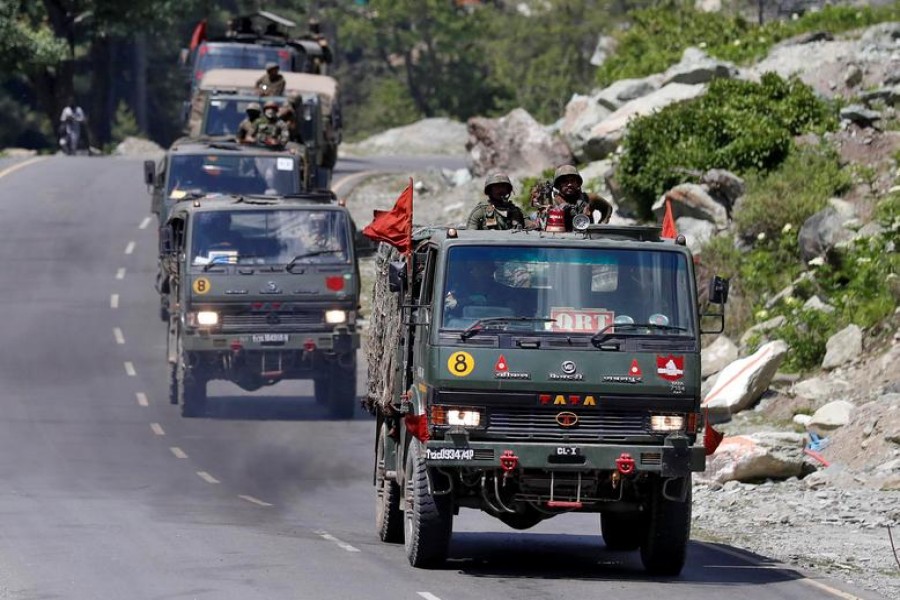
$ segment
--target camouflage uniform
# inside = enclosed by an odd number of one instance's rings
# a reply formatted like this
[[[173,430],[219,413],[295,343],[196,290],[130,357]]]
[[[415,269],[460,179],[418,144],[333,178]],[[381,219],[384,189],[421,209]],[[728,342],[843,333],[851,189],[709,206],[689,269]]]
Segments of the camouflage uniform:
[[[237,142],[242,143],[249,143],[253,141],[252,139],[255,134],[256,128],[256,123],[259,119],[259,117],[253,120],[246,116],[245,119],[239,124],[238,129],[235,135]]]
[[[478,204],[469,215],[467,223],[467,229],[486,230],[507,230],[525,226],[525,216],[519,207],[511,203],[501,206],[494,205],[489,202],[484,202]]]
[[[282,120],[278,119],[270,120],[264,116],[254,122],[254,133],[257,143],[267,145],[273,145],[282,146],[289,141],[289,130],[286,124]]]

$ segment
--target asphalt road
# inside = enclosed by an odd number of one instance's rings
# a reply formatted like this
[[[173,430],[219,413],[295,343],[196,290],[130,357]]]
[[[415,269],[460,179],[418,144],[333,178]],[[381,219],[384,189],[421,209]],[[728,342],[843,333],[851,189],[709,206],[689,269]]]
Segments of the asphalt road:
[[[464,510],[457,521],[449,562],[444,570],[426,571],[409,568],[401,546],[379,544],[374,529],[374,493],[371,486],[374,423],[362,411],[350,422],[329,422],[311,397],[311,386],[295,383],[247,394],[225,384],[213,384],[209,419],[182,419],[166,398],[165,327],[158,319],[154,290],[156,236],[139,159],[51,157],[0,174],[0,403],[0,598],[31,599],[388,599],[433,600],[603,598],[644,600],[654,597],[700,600],[804,600],[872,598],[870,594],[806,576],[764,559],[718,544],[693,543],[683,576],[666,582],[645,577],[636,554],[608,552],[602,545],[596,516],[560,516],[526,532],[516,532],[477,512]],[[358,161],[340,167],[335,180],[380,165]]]

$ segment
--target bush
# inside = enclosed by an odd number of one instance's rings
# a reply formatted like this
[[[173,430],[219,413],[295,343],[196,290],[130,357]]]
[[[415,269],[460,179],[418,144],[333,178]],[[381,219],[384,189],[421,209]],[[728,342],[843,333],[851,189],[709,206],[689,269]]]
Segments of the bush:
[[[116,110],[111,130],[111,144],[113,147],[121,142],[128,137],[141,135],[141,131],[135,116],[124,101],[120,101]]]
[[[636,203],[643,218],[651,218],[651,206],[663,192],[685,179],[685,172],[722,168],[741,174],[756,171],[766,171],[776,168],[790,153],[792,136],[808,131],[834,128],[837,122],[833,107],[817,99],[811,89],[796,78],[786,80],[772,73],[766,73],[760,83],[734,80],[716,80],[712,82],[706,95],[698,99],[671,105],[654,114],[636,119],[631,123],[622,143],[623,155],[617,172],[624,193]]]
[[[818,11],[806,13],[797,20],[769,22],[761,26],[749,22],[740,16],[728,16],[721,13],[707,13],[693,9],[693,2],[668,1],[652,8],[636,11],[631,14],[631,27],[619,34],[617,51],[597,71],[597,82],[604,87],[619,79],[641,77],[662,71],[679,61],[685,48],[692,46],[700,47],[714,57],[742,64],[764,57],[775,43],[805,32],[823,31],[835,34],[881,22],[900,20],[900,5],[878,7],[827,6]]]
[[[777,170],[764,174],[750,174],[747,180],[748,193],[735,209],[733,217],[737,233],[744,239],[753,239],[762,236],[772,238],[779,236],[786,223],[798,227],[811,216],[823,208],[829,198],[846,192],[851,187],[851,178],[847,171],[841,168],[835,150],[824,147],[804,147],[790,154],[784,163]]]

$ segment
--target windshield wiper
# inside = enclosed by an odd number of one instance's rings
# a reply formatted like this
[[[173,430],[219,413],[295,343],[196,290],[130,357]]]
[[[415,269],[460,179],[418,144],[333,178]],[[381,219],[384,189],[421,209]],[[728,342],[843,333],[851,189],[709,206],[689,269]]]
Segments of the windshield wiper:
[[[343,249],[337,248],[339,249],[324,249],[312,251],[295,256],[285,267],[286,271],[291,272],[292,267],[296,265],[298,261],[307,258],[327,254],[343,253]]]
[[[461,340],[466,340],[472,337],[482,331],[490,328],[489,325],[506,324],[520,322],[554,322],[556,319],[541,317],[515,316],[517,317],[495,317],[478,319],[460,334]]]
[[[240,264],[241,261],[247,259],[260,258],[256,255],[241,255],[237,257],[236,262],[231,262],[230,257],[223,256],[217,258],[225,259],[227,260],[214,260],[203,265],[202,272],[208,272],[212,267],[219,266],[226,266]]]
[[[682,327],[649,323],[614,323],[604,327],[591,337],[591,344],[597,346],[611,336],[628,331],[633,331],[641,329],[651,329],[659,331],[673,331],[682,332],[687,331],[687,328]],[[608,331],[615,328],[613,333]]]

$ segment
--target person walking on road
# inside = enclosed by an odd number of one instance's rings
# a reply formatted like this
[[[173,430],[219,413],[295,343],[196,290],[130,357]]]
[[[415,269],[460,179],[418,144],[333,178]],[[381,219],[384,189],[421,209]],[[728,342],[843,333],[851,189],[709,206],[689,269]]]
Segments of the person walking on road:
[[[72,97],[64,108],[60,116],[59,137],[59,143],[61,148],[66,154],[71,155],[75,154],[80,146],[80,140],[83,126],[85,122],[85,115],[82,109]]]

